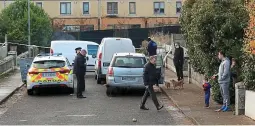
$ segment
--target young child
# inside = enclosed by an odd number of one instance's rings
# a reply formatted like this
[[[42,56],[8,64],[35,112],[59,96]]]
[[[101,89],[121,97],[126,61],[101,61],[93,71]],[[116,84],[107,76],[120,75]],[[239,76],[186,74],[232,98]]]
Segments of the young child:
[[[210,92],[210,90],[211,86],[209,82],[208,83],[208,79],[206,76],[204,79],[203,86],[205,94],[205,108],[209,108]]]

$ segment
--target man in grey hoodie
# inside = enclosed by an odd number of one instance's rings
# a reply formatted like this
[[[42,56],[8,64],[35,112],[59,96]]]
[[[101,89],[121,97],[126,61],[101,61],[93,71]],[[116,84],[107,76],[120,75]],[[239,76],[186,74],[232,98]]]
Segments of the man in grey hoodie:
[[[220,109],[216,110],[217,112],[221,111],[225,112],[229,110],[230,100],[229,93],[230,77],[230,61],[226,56],[225,58],[225,53],[223,51],[219,51],[218,56],[218,57],[221,61],[221,65],[220,63],[218,74],[213,76],[213,78],[218,77],[218,82],[220,86],[220,89],[223,100],[223,105]]]

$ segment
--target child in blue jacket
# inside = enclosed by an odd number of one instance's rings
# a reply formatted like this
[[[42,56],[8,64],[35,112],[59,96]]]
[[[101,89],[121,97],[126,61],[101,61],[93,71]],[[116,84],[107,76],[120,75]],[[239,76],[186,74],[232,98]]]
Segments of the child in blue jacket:
[[[209,108],[210,93],[210,90],[211,86],[209,82],[208,83],[208,79],[206,76],[204,79],[203,85],[205,96],[204,94],[205,100],[205,108]]]

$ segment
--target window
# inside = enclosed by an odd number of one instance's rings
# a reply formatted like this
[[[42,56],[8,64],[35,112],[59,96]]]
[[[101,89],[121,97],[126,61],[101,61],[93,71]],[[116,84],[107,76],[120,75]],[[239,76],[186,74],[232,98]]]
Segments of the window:
[[[80,31],[93,31],[94,29],[94,25],[81,25],[80,27]]]
[[[181,13],[182,3],[181,1],[177,1],[176,4],[176,13]]]
[[[42,7],[42,2],[36,2],[36,6],[40,7],[41,9]]]
[[[165,3],[163,2],[154,2],[154,14],[164,14]]]
[[[114,29],[114,25],[107,25],[107,29]]]
[[[41,69],[56,68],[60,68],[65,66],[66,64],[66,62],[61,60],[45,60],[41,61],[37,61],[33,63],[33,67],[36,68]]]
[[[60,14],[65,14],[63,15],[70,14],[71,14],[71,2],[61,2],[60,5]]]
[[[143,68],[146,63],[146,59],[145,57],[141,57],[125,56],[118,56],[117,58],[116,56],[113,62],[112,67],[116,67],[131,68]]]
[[[134,2],[129,2],[129,14],[136,14],[136,3]]]
[[[83,2],[83,14],[89,14],[89,2]]]
[[[135,25],[130,25],[130,27],[131,29],[136,28],[141,28],[141,25],[139,24],[133,24]]]
[[[98,45],[87,45],[88,55],[96,55],[98,50]]]
[[[107,14],[118,14],[118,2],[107,2]]]

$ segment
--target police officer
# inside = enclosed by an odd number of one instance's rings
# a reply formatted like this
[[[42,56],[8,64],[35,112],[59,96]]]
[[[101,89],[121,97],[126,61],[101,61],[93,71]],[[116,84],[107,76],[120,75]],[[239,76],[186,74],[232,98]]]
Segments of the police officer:
[[[82,91],[85,90],[85,82],[84,78],[86,70],[85,63],[85,58],[84,58],[86,54],[86,51],[84,49],[80,51],[75,58],[74,63],[74,74],[76,75],[77,79],[77,98],[87,98],[82,95]]]
[[[76,54],[80,53],[80,52],[82,48],[80,47],[79,47],[75,48],[75,50]]]
[[[144,94],[142,98],[142,103],[141,101],[140,109],[145,110],[149,110],[149,109],[145,107],[145,104],[148,97],[150,95],[153,101],[155,106],[156,106],[157,110],[159,110],[163,108],[163,105],[160,105],[158,101],[155,93],[153,87],[154,84],[156,84],[157,78],[156,65],[155,67],[156,61],[156,57],[154,56],[150,56],[149,61],[145,66],[143,77],[144,79],[144,84],[146,87],[145,93]]]

